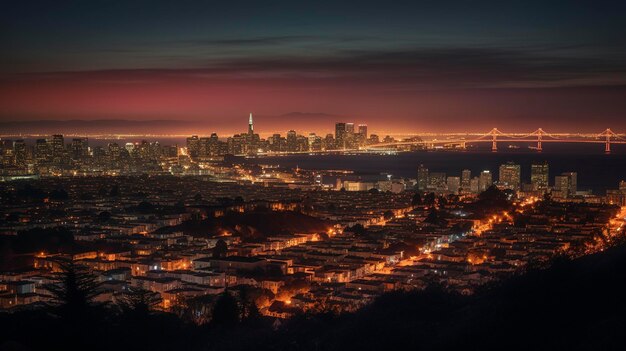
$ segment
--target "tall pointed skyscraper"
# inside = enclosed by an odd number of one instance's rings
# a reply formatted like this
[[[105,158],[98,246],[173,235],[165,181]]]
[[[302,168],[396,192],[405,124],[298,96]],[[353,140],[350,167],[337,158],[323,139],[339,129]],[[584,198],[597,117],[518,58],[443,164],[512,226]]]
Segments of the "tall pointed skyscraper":
[[[250,135],[250,136],[254,134],[253,121],[252,113],[251,112],[249,118],[248,135]]]

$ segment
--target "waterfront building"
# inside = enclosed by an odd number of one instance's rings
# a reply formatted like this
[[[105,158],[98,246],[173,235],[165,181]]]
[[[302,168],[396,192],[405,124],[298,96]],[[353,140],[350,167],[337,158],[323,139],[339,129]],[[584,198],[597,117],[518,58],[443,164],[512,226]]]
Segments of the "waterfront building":
[[[335,125],[335,144],[337,149],[345,149],[346,137],[346,123],[342,122],[337,122]]]
[[[486,170],[482,171],[479,177],[478,190],[479,192],[483,192],[493,184],[493,178],[491,173],[489,170]]]
[[[461,187],[462,191],[468,192],[470,191],[471,175],[471,170],[467,169],[464,169],[461,174]]]
[[[458,194],[460,189],[461,189],[461,178],[457,176],[449,176],[451,177],[447,177],[447,189],[454,194]]]
[[[508,162],[508,163],[500,165],[499,170],[499,181],[502,186],[508,189],[516,191],[520,190],[521,180],[521,168],[519,164]]]
[[[367,139],[367,125],[365,124],[359,124],[358,127],[357,142],[357,146],[362,147],[366,145]]]
[[[538,190],[543,191],[547,190],[549,186],[549,165],[546,162],[538,164],[531,164],[531,181],[532,189],[536,191]]]
[[[417,174],[417,186],[418,190],[424,191],[427,189],[429,181],[429,170],[422,164],[421,163],[418,167]]]

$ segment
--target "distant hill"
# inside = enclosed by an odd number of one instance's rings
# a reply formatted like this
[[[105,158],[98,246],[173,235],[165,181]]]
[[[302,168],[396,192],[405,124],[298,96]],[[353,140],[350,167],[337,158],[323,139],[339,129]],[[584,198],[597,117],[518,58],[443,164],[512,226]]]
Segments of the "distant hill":
[[[354,118],[340,115],[318,112],[291,112],[274,116],[260,116],[259,121],[268,124],[270,129],[273,126],[281,126],[284,128],[293,129],[300,133],[316,132],[322,134],[325,132],[334,132],[335,123],[343,121],[348,122],[363,123],[363,121],[358,121]],[[287,130],[279,130],[275,130],[284,134]]]
[[[240,235],[244,241],[253,242],[261,242],[268,236],[283,234],[304,233],[313,233],[326,232],[331,225],[330,223],[316,218],[299,213],[286,211],[282,212],[260,212],[248,212],[244,213],[230,212],[223,217],[206,219],[201,221],[187,221],[174,228],[184,231],[188,235],[200,236],[217,235],[226,232],[233,234]]]
[[[99,120],[44,120],[0,122],[0,134],[52,134],[56,133],[65,134],[112,134],[116,133],[125,134],[149,134],[161,132],[169,130],[180,131],[186,128],[192,128],[195,123],[188,121],[166,120],[130,120],[114,119],[106,120],[103,119]]]
[[[238,131],[245,131],[247,127],[248,114],[239,117],[223,118],[219,119],[213,118],[184,120],[170,119],[137,120],[131,119],[99,119],[93,120],[83,119],[61,120],[26,120],[4,121],[0,122],[0,134],[8,135],[19,134],[84,134],[91,135],[114,134],[139,134],[143,135],[156,134],[164,135],[169,134],[191,134],[207,135],[215,131],[221,134],[231,134]],[[290,128],[302,133],[314,132],[333,131],[335,122],[341,121],[363,123],[363,121],[353,118],[339,115],[317,112],[292,112],[278,115],[258,115],[254,114],[255,130],[261,133],[270,133],[279,132],[284,135]]]

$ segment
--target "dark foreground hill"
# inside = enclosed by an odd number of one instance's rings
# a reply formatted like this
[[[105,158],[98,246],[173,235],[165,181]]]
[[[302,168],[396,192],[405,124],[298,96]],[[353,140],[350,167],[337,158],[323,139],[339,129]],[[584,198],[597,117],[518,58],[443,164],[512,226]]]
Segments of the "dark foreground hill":
[[[138,320],[134,317],[101,311],[97,318],[87,316],[84,323],[70,325],[46,311],[0,314],[0,349],[33,350],[45,347],[52,349],[141,350],[145,349],[210,350],[625,350],[626,343],[626,246],[622,245],[597,254],[572,261],[557,261],[550,269],[531,272],[468,297],[445,293],[435,287],[422,292],[387,294],[357,313],[338,316],[327,314],[295,317],[275,332],[268,322],[244,323],[234,326],[195,326],[170,315],[157,314]]]
[[[443,293],[435,288],[419,293],[396,293],[385,295],[369,306],[356,313],[338,317],[322,316],[296,318],[268,340],[262,349],[317,350],[626,350],[626,246],[622,245],[597,254],[570,261],[557,261],[550,269],[532,272],[487,289],[471,297]]]

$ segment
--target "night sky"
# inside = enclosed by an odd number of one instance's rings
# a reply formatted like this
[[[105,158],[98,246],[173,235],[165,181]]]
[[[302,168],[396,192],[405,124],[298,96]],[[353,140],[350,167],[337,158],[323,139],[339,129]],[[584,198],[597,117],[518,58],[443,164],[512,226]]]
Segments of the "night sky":
[[[502,130],[601,131],[610,126],[615,132],[626,132],[626,1],[251,1],[24,1],[5,1],[0,12],[0,122],[9,123],[32,120],[104,119],[192,121],[204,131],[232,132],[245,130],[249,111],[256,115],[257,130],[269,132],[299,128],[301,132],[331,130],[336,119],[369,124],[372,131],[400,132],[447,131],[487,131],[496,126]],[[164,132],[157,123],[150,132]]]

